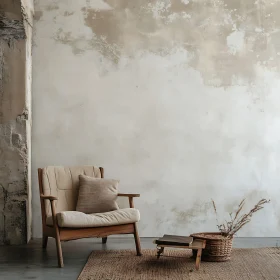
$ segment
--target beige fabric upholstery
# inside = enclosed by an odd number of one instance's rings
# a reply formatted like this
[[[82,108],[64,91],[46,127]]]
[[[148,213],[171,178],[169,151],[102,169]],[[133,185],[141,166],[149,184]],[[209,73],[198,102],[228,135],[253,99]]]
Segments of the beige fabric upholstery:
[[[133,208],[124,208],[126,209],[121,209],[104,213],[92,214],[86,214],[81,212],[75,211],[65,211],[57,214],[57,218],[58,224],[61,227],[75,228],[98,227],[109,226],[125,224],[138,222],[140,219],[140,214],[138,210]],[[47,225],[51,226],[53,224],[52,220],[52,216],[48,216],[46,221]]]
[[[42,174],[43,187],[43,191],[45,195],[51,195],[59,198],[56,202],[55,200],[56,212],[69,211],[75,211],[77,202],[78,194],[79,179],[79,175],[85,175],[97,178],[101,178],[101,173],[99,167],[89,166],[70,167],[54,166],[50,166],[43,169]],[[46,200],[46,215],[50,217],[51,213],[50,202]]]
[[[80,183],[79,190],[78,200],[77,202],[76,211],[82,212],[87,214],[98,213],[102,213],[119,209],[116,201],[118,194],[118,189],[117,189],[119,181],[118,180],[108,179],[93,178],[85,175],[80,175],[79,178]]]

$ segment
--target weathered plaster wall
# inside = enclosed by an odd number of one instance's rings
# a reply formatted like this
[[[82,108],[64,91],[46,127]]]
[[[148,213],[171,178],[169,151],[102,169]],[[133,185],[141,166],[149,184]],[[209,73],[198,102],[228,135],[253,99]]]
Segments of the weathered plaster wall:
[[[31,77],[31,59],[32,9],[31,1],[26,5],[20,1],[6,1],[2,0],[0,4],[0,162],[0,244],[20,244],[28,242],[31,236],[31,192],[29,191],[31,178],[30,173],[30,137],[31,133],[30,128],[30,123]]]
[[[222,214],[231,210],[243,197],[247,196],[249,206],[262,197],[271,198],[273,202],[239,234],[245,236],[280,236],[280,207],[276,200],[280,194],[279,184],[280,158],[280,94],[279,66],[280,54],[279,18],[280,0],[240,0],[173,0],[143,1],[115,0],[49,1],[37,0],[35,7],[34,70],[33,191],[34,236],[40,236],[40,216],[36,168],[48,165],[96,164],[105,167],[106,176],[121,179],[121,191],[140,192],[143,196],[135,203],[141,212],[140,236],[156,236],[167,232],[182,234],[198,231],[214,231],[216,223],[209,199],[213,198]]]

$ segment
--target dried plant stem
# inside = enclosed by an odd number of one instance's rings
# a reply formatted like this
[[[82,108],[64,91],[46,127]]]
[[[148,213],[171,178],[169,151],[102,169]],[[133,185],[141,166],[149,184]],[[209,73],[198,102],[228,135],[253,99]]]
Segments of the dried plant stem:
[[[263,209],[263,205],[270,202],[270,200],[265,199],[261,199],[247,214],[243,214],[241,217],[240,214],[245,204],[245,199],[243,199],[240,203],[237,210],[233,216],[231,212],[230,215],[230,221],[225,221],[225,223],[221,224],[219,224],[217,217],[217,209],[214,200],[212,200],[213,207],[216,215],[217,225],[217,226],[219,230],[223,236],[231,238],[237,232],[245,225],[251,221],[251,218],[254,213],[262,209]]]

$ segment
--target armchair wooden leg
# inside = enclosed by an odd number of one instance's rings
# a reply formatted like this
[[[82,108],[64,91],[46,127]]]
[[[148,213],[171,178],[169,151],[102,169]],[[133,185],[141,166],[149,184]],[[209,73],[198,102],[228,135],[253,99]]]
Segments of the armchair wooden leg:
[[[54,200],[51,200],[51,205],[52,215],[53,223],[55,231],[56,246],[57,252],[58,261],[58,265],[60,268],[64,267],[62,251],[61,244],[59,228],[57,223],[55,207],[54,202]]]
[[[136,248],[137,256],[141,256],[142,255],[141,250],[140,238],[139,237],[136,223],[134,223],[134,236]]]
[[[107,237],[103,237],[102,240],[102,244],[106,244],[107,242]]]
[[[45,248],[47,247],[48,240],[48,236],[44,235],[43,234],[42,243],[42,248],[46,249]]]
[[[63,257],[62,253],[61,242],[59,236],[55,238],[56,240],[57,257],[58,259],[58,265],[60,268],[64,267]]]

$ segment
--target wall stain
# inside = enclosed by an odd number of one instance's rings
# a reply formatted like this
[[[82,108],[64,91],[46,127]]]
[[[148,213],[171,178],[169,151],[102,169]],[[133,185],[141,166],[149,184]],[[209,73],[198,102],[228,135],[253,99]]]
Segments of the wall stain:
[[[53,3],[52,4],[46,5],[45,8],[46,11],[51,11],[60,9],[59,8],[59,6],[57,4]]]
[[[63,44],[68,45],[72,48],[73,54],[77,55],[81,54],[85,52],[85,49],[84,49],[80,47],[79,48],[80,42],[79,38],[76,38],[72,37],[72,33],[70,32],[65,32],[60,28],[56,33],[53,38],[56,41]]]
[[[176,207],[172,207],[171,211],[175,216],[175,221],[177,225],[182,226],[180,225],[185,225],[192,222],[202,216],[205,215],[205,219],[207,215],[207,213],[212,207],[212,206],[211,202],[201,203],[197,201],[194,204],[192,207],[186,210],[181,210]]]
[[[71,12],[65,11],[64,14],[65,17],[70,16],[74,14],[74,12]]]
[[[273,11],[269,3],[258,7],[253,0],[248,0],[245,4],[237,3],[233,4],[232,1],[216,1],[212,3],[208,1],[190,2],[186,5],[181,0],[174,0],[169,2],[133,1],[124,1],[104,0],[113,9],[109,10],[101,10],[93,9],[89,6],[82,8],[85,23],[92,31],[94,39],[88,42],[90,48],[97,50],[104,56],[117,63],[122,55],[133,57],[140,51],[147,51],[163,55],[168,55],[172,49],[183,47],[193,55],[189,65],[200,72],[204,79],[205,84],[213,86],[231,86],[234,78],[241,77],[245,84],[254,82],[256,75],[255,65],[261,64],[270,69],[280,70],[280,58],[276,54],[280,49],[280,39],[274,36],[273,50],[268,46],[268,42],[276,31],[280,30],[280,25],[266,17],[267,12],[280,11],[280,4],[275,4]],[[245,33],[243,46],[236,53],[231,53],[226,38],[239,29]],[[262,27],[262,32],[256,31],[256,26]],[[272,53],[275,59],[271,60]],[[275,18],[278,13],[274,12]]]
[[[43,14],[43,11],[35,11],[34,16],[34,20],[38,21],[42,18]]]
[[[82,36],[76,37],[59,29],[54,36],[55,41],[71,46],[74,55],[80,55],[87,51],[96,50],[104,57],[117,64],[122,56],[132,58],[142,53],[149,52],[164,56],[168,56],[177,49],[184,49],[188,51],[190,58],[187,65],[199,71],[206,85],[218,87],[227,87],[233,85],[235,79],[239,79],[239,84],[253,84],[256,78],[256,65],[261,65],[268,69],[280,71],[280,56],[276,54],[280,52],[280,39],[275,34],[280,31],[280,21],[274,20],[278,18],[276,11],[280,11],[280,3],[272,6],[268,3],[264,5],[256,5],[254,0],[249,0],[244,4],[238,3],[232,4],[232,1],[215,1],[215,3],[204,1],[195,2],[191,1],[187,4],[179,0],[173,0],[169,2],[133,1],[123,1],[105,0],[104,2],[112,9],[93,9],[89,4],[81,9],[85,26],[89,27],[92,32],[92,39],[86,39]],[[244,32],[244,37],[240,43],[241,45],[236,51],[232,52],[227,40],[234,32]],[[64,16],[74,15],[72,12],[65,11]],[[58,5],[51,5],[52,9],[57,9]]]

